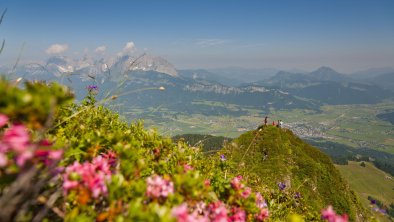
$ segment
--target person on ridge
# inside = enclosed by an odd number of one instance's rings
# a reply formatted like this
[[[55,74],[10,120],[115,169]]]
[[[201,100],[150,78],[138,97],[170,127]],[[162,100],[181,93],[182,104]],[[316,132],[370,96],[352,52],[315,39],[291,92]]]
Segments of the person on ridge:
[[[268,121],[268,117],[266,116],[264,120],[264,125],[267,126]]]
[[[279,122],[279,128],[282,128],[283,126],[283,121],[281,119]]]

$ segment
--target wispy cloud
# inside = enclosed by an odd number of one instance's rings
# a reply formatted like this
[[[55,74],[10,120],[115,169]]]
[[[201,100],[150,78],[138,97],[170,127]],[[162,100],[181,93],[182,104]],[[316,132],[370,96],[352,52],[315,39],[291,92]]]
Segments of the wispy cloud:
[[[103,46],[100,46],[95,49],[95,53],[100,54],[106,53],[105,52],[107,48],[105,45],[101,45]]]
[[[59,54],[64,52],[68,50],[69,46],[66,44],[54,44],[50,46],[49,47],[45,52],[48,54]]]
[[[209,47],[221,45],[226,44],[231,42],[230,40],[226,39],[217,39],[214,38],[210,39],[199,39],[194,43],[197,45],[201,47]]]

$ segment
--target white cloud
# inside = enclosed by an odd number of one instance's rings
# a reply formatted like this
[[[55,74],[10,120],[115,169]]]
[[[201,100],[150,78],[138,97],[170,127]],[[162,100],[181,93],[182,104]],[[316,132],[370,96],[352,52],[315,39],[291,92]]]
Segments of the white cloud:
[[[231,42],[230,40],[224,39],[200,39],[196,41],[195,44],[201,47],[209,47],[214,46],[221,45]]]
[[[66,44],[55,44],[51,45],[48,49],[47,48],[45,52],[48,54],[59,54],[64,52],[68,50],[69,46]]]
[[[95,50],[96,53],[101,54],[105,52],[107,48],[105,45],[104,45],[97,47]]]
[[[131,40],[129,43],[128,41],[124,47],[121,52],[117,53],[118,56],[121,56],[133,53],[136,49],[135,45]]]
[[[129,43],[128,41],[123,49],[123,52],[127,53],[129,52],[133,52],[135,49],[135,45],[131,40]]]

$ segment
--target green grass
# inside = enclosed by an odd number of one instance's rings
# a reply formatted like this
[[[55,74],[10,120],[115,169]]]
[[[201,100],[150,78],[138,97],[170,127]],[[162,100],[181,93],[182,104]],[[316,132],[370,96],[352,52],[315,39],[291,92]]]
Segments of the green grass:
[[[285,129],[281,129],[272,126],[268,126],[256,131],[251,131],[243,134],[223,149],[227,158],[236,163],[234,171],[238,174],[249,177],[250,181],[254,181],[251,186],[258,186],[265,185],[269,187],[277,187],[278,182],[284,182],[289,188],[299,191],[308,205],[318,210],[328,205],[333,205],[336,210],[342,213],[346,212],[354,220],[359,214],[364,212],[354,193],[351,192],[347,184],[339,172],[332,163],[329,157],[317,149],[305,143],[290,131]]]
[[[366,162],[366,167],[362,167],[359,162],[349,161],[349,165],[335,165],[339,170],[344,178],[349,182],[350,188],[356,192],[359,196],[361,201],[365,207],[369,207],[369,202],[367,198],[368,196],[372,196],[382,201],[385,205],[389,205],[394,202],[394,179],[386,179],[387,174],[373,166],[372,164]],[[378,217],[383,220],[384,220],[384,217]]]
[[[385,178],[387,174],[382,171],[378,169],[370,163],[366,163],[366,167],[362,167],[359,162],[349,161],[349,165],[337,165],[337,167],[348,182],[352,189],[358,193],[362,201],[367,204],[370,202],[367,199],[368,196],[372,196],[382,201],[384,204],[389,205],[390,203],[394,203],[394,179],[389,180]]]

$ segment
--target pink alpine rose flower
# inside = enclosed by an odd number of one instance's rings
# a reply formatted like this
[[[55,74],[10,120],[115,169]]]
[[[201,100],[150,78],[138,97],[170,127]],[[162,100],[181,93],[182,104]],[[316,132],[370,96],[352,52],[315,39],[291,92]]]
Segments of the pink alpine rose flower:
[[[246,187],[244,190],[243,192],[242,190],[241,197],[246,199],[247,198],[249,197],[252,191],[250,187]]]
[[[188,207],[186,203],[184,203],[180,205],[173,208],[171,212],[172,216],[175,217],[177,222],[209,222],[208,218],[204,215],[202,215],[198,213],[195,211],[191,213],[189,213],[189,211]]]
[[[6,125],[9,119],[8,116],[4,115],[5,114],[0,114],[0,128]]]
[[[219,201],[212,203],[209,204],[207,209],[208,215],[210,221],[221,222],[227,222],[228,220],[228,214],[227,216],[228,211],[226,207],[223,202]]]
[[[260,192],[257,192],[255,196],[256,196],[256,206],[261,209],[264,208],[268,207],[267,206],[267,204],[262,196]]]
[[[233,188],[233,189],[238,190],[243,188],[245,186],[241,183],[242,177],[243,176],[239,175],[235,177],[231,180],[231,182],[230,183]]]
[[[268,219],[269,215],[269,212],[267,208],[263,208],[255,215],[255,219],[258,221],[263,221],[267,219]]]
[[[110,167],[115,168],[117,163],[117,157],[116,153],[111,150],[110,150],[106,153],[101,155],[106,159],[107,159],[110,166]]]
[[[342,215],[337,215],[335,211],[334,211],[332,206],[331,205],[326,208],[328,209],[323,209],[321,212],[321,218],[329,222],[348,222],[348,216],[345,214],[341,216]]]
[[[17,153],[20,154],[24,152],[28,149],[30,137],[27,128],[23,125],[13,125],[4,132],[3,142],[7,145]]]
[[[166,198],[169,194],[173,194],[174,193],[174,189],[173,182],[169,180],[164,179],[160,176],[156,175],[152,176],[151,176],[146,179],[147,185],[146,195],[149,197],[154,198],[158,198],[162,197]]]
[[[8,163],[8,159],[6,155],[0,152],[0,167],[3,167],[7,165]]]
[[[245,222],[246,220],[246,216],[245,211],[239,208],[234,208],[231,210],[232,216],[229,217],[229,221],[232,222]]]
[[[99,157],[94,158],[91,163],[87,162],[81,164],[76,161],[70,166],[66,167],[65,172],[63,175],[63,188],[65,195],[70,190],[74,189],[80,186],[88,189],[91,193],[94,198],[97,198],[101,195],[107,195],[108,191],[106,184],[107,181],[111,179],[112,174],[110,170],[110,166],[107,159],[106,159],[101,156],[97,156]]]
[[[193,170],[193,167],[188,164],[184,164],[183,166],[184,170],[185,173],[191,170]]]
[[[171,212],[172,216],[174,216],[177,220],[177,222],[187,222],[189,217],[188,212],[187,204],[185,203],[182,204],[178,206],[173,208]]]
[[[36,149],[34,156],[37,158],[47,166],[49,166],[53,164],[55,162],[61,159],[63,155],[63,150],[50,150],[38,149],[37,151]]]
[[[33,158],[34,156],[33,150],[32,149],[29,149],[25,150],[25,151],[21,153],[16,156],[16,163],[19,167],[23,167],[27,161]]]

